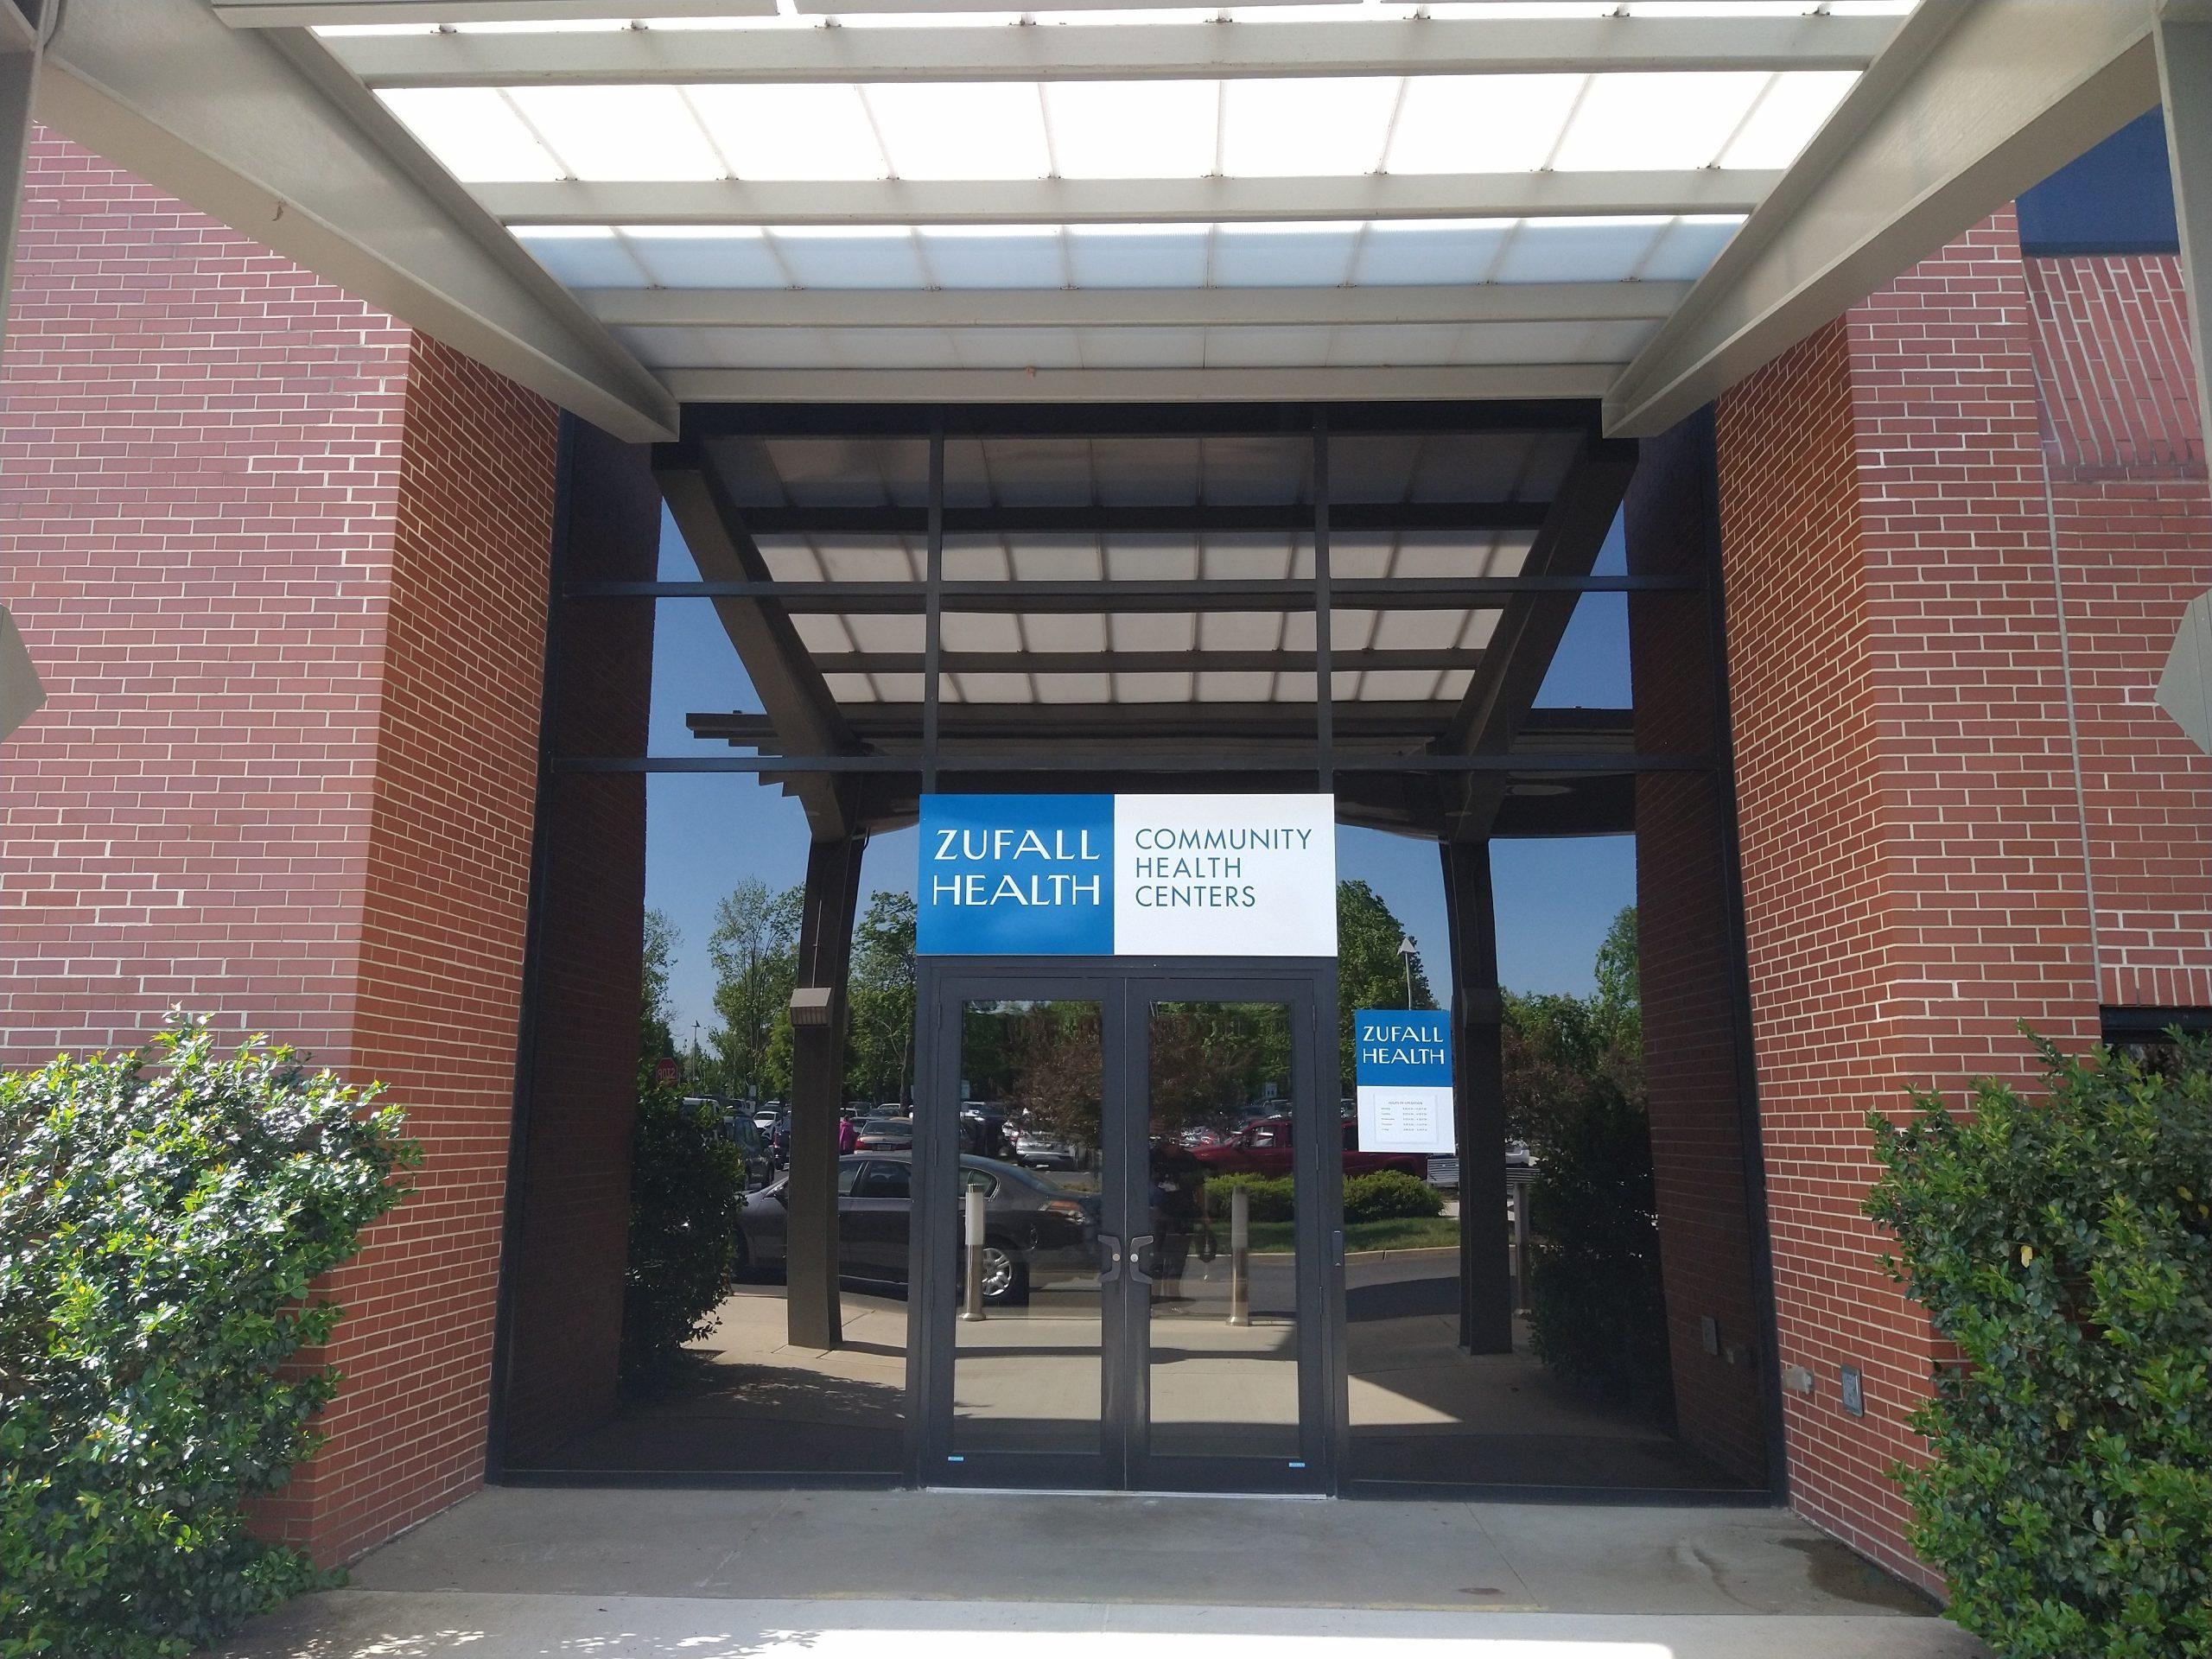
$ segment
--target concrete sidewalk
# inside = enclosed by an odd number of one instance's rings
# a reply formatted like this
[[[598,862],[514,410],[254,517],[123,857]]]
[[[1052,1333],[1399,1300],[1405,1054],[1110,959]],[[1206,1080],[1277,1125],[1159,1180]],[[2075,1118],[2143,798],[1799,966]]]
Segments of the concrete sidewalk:
[[[939,1493],[502,1489],[482,1494],[369,1557],[348,1589],[302,1599],[221,1650],[227,1659],[534,1659],[553,1655],[732,1659],[740,1655],[878,1659],[896,1644],[906,1659],[1038,1659],[1042,1636],[1056,1659],[1109,1659],[1140,1640],[1165,1655],[1206,1653],[1232,1659],[1970,1659],[1984,1651],[1900,1586],[1791,1516],[1771,1510],[1487,1503]]]

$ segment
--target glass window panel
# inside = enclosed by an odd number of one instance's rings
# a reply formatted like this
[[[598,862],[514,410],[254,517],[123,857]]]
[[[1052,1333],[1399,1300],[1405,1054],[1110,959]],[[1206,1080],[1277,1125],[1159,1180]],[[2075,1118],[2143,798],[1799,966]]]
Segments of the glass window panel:
[[[1228,81],[1223,97],[1221,168],[1228,176],[1354,176],[1375,171],[1381,165],[1388,125],[1402,86],[1399,77],[1335,77]]]
[[[1675,219],[1662,234],[1638,274],[1644,280],[1690,281],[1700,276],[1744,222],[1740,215],[1687,215]]]
[[[1292,1170],[1291,1010],[1281,1003],[1154,1003],[1148,1014],[1148,1211],[1150,1451],[1156,1456],[1300,1457],[1297,1215]],[[1255,1184],[1239,1204],[1232,1173]]]
[[[1659,217],[1567,218],[1526,221],[1502,253],[1494,279],[1507,282],[1622,281],[1637,273],[1666,219]]]
[[[801,287],[827,289],[919,289],[927,285],[911,232],[900,227],[815,226],[775,227],[768,232],[768,240],[795,284]]]
[[[950,1196],[959,1209],[958,1297],[963,1313],[956,1322],[951,1440],[954,1452],[1047,1452],[1095,1454],[1102,1449],[1103,1404],[1103,1323],[1097,1250],[1103,1132],[1102,1013],[1095,1001],[972,1001],[962,1005],[959,1072],[979,1121],[999,1122],[995,1149],[1012,1152],[1027,1168],[997,1167],[1001,1190],[978,1203],[957,1188]],[[969,1217],[981,1210],[982,1237],[969,1231]],[[968,1306],[970,1284],[981,1293]]]
[[[1210,285],[1220,287],[1335,287],[1350,281],[1351,263],[1360,240],[1358,224],[1320,222],[1311,224],[1241,224],[1219,226],[1214,239],[1209,272]],[[1325,331],[1281,329],[1269,333],[1325,334]],[[1209,331],[1211,340],[1233,331],[1216,330]]]
[[[1535,170],[1544,167],[1587,78],[1578,73],[1410,77],[1395,122],[1384,169],[1394,174],[1482,173]]]
[[[557,279],[569,287],[632,288],[649,284],[651,275],[641,267],[629,244],[612,228],[601,226],[517,226],[512,232],[527,251]]]
[[[933,226],[917,228],[933,285],[946,289],[1058,289],[1067,285],[1070,275],[1058,231],[1055,226]]]
[[[1140,672],[1114,674],[1114,701],[1131,703],[1178,702],[1188,702],[1193,695],[1192,673]]]
[[[1052,170],[1038,86],[1028,83],[913,83],[877,82],[862,91],[897,178],[919,180],[1011,180],[1045,177]]]
[[[1859,72],[1847,71],[1800,71],[1777,74],[1764,98],[1759,100],[1720,156],[1718,164],[1725,168],[1780,168],[1788,167],[1855,84]]]
[[[626,228],[622,233],[654,284],[665,287],[715,287],[773,289],[792,286],[796,280],[765,231],[753,226],[645,226]]]
[[[377,94],[383,103],[454,177],[463,182],[499,181],[553,181],[566,176],[564,166],[537,138],[507,99],[496,88],[445,88],[387,89]]]
[[[1043,90],[1058,174],[1066,178],[1162,179],[1200,178],[1214,171],[1221,92],[1218,81],[1195,79],[1135,83],[1066,81],[1048,84]]]
[[[1109,289],[1201,287],[1207,285],[1211,232],[1206,226],[1174,226],[1097,225],[1069,226],[1066,236],[1071,270],[1077,286]]]
[[[1712,165],[1768,81],[1764,72],[1675,72],[1610,73],[1592,76],[1551,162],[1560,170],[1698,168]]]
[[[1020,673],[989,673],[963,672],[945,677],[957,686],[961,701],[973,703],[1022,704],[1036,702],[1035,690],[1029,676]]]
[[[1007,613],[947,612],[942,617],[944,646],[948,651],[1018,652],[1024,644],[1019,620]]]
[[[1510,219],[1456,221],[1378,220],[1368,224],[1360,239],[1351,279],[1357,284],[1372,286],[1475,283],[1487,279],[1517,221]]]
[[[690,92],[700,118],[740,178],[766,181],[862,181],[888,177],[888,168],[857,87],[850,85],[749,84],[694,86]]]
[[[536,86],[509,88],[507,95],[576,179],[607,181],[710,180],[725,176],[726,168],[679,90],[669,86]]]

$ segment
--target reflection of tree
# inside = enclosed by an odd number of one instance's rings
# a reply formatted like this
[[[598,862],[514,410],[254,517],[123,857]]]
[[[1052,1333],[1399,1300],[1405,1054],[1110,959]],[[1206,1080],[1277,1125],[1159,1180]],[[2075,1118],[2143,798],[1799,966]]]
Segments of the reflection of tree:
[[[1032,1007],[1013,1016],[1007,1031],[1013,1101],[1027,1113],[1028,1122],[1081,1148],[1098,1146],[1103,1094],[1103,1039],[1099,1009],[1091,1003],[1055,1002]]]
[[[1288,1083],[1288,1020],[1277,1005],[1195,1004],[1156,1006],[1151,1020],[1150,1106],[1152,1135],[1173,1136],[1198,1123],[1224,1124],[1271,1083],[1283,1085]]]

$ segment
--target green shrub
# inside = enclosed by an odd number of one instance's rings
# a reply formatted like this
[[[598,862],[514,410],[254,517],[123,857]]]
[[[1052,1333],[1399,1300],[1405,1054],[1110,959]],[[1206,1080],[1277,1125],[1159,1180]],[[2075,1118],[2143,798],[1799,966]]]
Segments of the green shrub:
[[[626,1387],[644,1386],[665,1371],[687,1343],[707,1335],[713,1327],[712,1313],[734,1288],[747,1169],[744,1153],[724,1132],[720,1107],[688,1105],[671,1087],[643,1087],[633,1126],[629,1236],[622,1331],[621,1370]]]
[[[1347,1178],[1344,1185],[1344,1219],[1347,1224],[1400,1218],[1435,1217],[1441,1214],[1444,1204],[1443,1194],[1421,1179],[1400,1170],[1382,1170]]]
[[[2012,1659],[2202,1659],[2212,1650],[2212,1084],[2204,1044],[2183,1044],[2175,1065],[2155,1070],[2106,1051],[2078,1062],[2040,1040],[2048,1098],[2029,1103],[1999,1083],[1980,1084],[1971,1118],[1954,1116],[1931,1095],[1905,1128],[1871,1116],[1883,1173],[1866,1205],[1899,1244],[1890,1265],[1964,1361],[1937,1367],[1933,1393],[1910,1420],[1929,1443],[1932,1461],[1894,1471],[1913,1508],[1912,1544],[1951,1581],[1950,1617]]]
[[[332,1336],[340,1309],[309,1294],[315,1280],[354,1255],[360,1230],[402,1199],[391,1173],[419,1155],[400,1135],[401,1116],[257,1036],[222,1058],[207,1024],[177,1015],[146,1054],[58,1058],[38,1071],[0,1076],[0,1656],[122,1659],[188,1655],[316,1580],[308,1558],[251,1535],[246,1503],[280,1487],[320,1441],[311,1420],[340,1388],[334,1372],[287,1363]]]
[[[1443,1195],[1426,1182],[1402,1171],[1387,1170],[1349,1177],[1344,1185],[1344,1219],[1348,1224],[1405,1217],[1433,1217],[1442,1213]],[[1229,1220],[1232,1190],[1241,1186],[1248,1191],[1249,1219],[1255,1223],[1288,1223],[1295,1217],[1294,1179],[1240,1173],[1211,1178],[1206,1182],[1206,1214],[1217,1224]]]
[[[1225,1224],[1230,1218],[1232,1190],[1241,1186],[1249,1193],[1248,1200],[1249,1219],[1255,1223],[1287,1223],[1295,1218],[1294,1181],[1290,1176],[1270,1178],[1248,1173],[1211,1177],[1205,1183],[1207,1214],[1214,1222]]]

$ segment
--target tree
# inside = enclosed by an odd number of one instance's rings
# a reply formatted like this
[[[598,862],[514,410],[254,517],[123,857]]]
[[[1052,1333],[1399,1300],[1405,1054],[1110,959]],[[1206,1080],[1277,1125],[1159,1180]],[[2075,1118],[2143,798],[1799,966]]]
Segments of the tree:
[[[680,931],[664,911],[650,908],[644,912],[639,1053],[640,1063],[648,1065],[677,1052],[670,1025],[670,983],[674,955],[682,940]]]
[[[1548,1367],[1572,1383],[1665,1420],[1672,1411],[1672,1392],[1642,1055],[1635,909],[1618,914],[1598,955],[1593,996],[1505,995],[1503,1073],[1509,1135],[1529,1145],[1539,1173],[1529,1193],[1533,1243],[1530,1274],[1531,1345]]]
[[[847,1056],[847,1088],[851,1094],[871,1102],[912,1100],[916,988],[916,905],[912,896],[902,893],[877,892],[855,931],[849,999],[850,1014]]]
[[[747,878],[719,902],[708,952],[717,978],[714,1003],[723,1027],[714,1036],[726,1082],[737,1092],[753,1098],[787,1092],[789,1072],[788,1007],[797,973],[802,894],[797,887],[776,892],[756,878]]]
[[[1338,886],[1340,1065],[1342,1090],[1348,1095],[1354,1087],[1353,1011],[1359,1008],[1397,1009],[1407,1002],[1407,959],[1399,950],[1408,931],[1386,902],[1363,880],[1342,880]],[[1412,957],[1412,1008],[1430,1009],[1437,1006],[1418,952]]]

